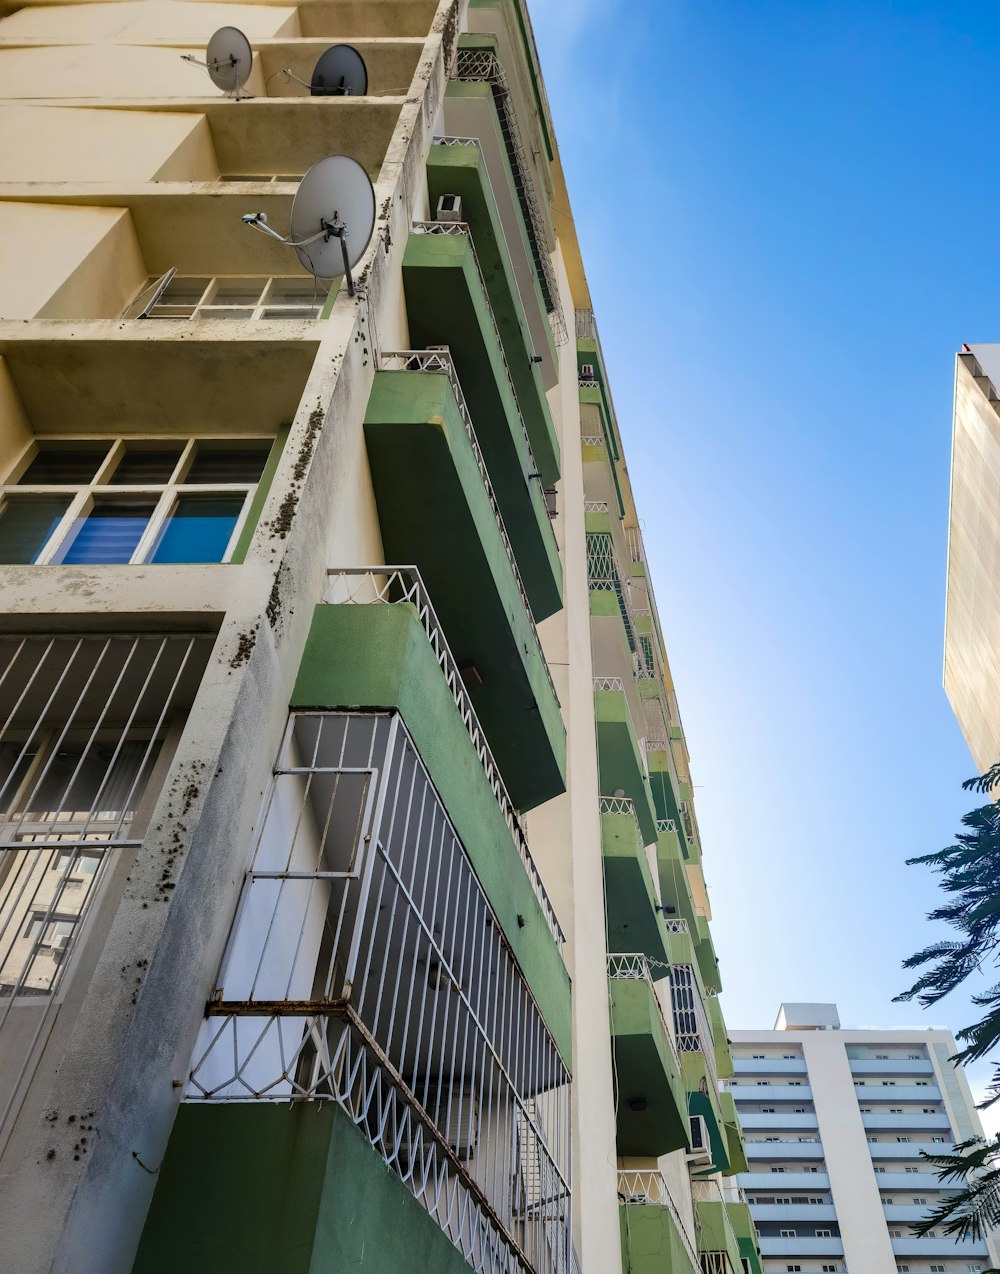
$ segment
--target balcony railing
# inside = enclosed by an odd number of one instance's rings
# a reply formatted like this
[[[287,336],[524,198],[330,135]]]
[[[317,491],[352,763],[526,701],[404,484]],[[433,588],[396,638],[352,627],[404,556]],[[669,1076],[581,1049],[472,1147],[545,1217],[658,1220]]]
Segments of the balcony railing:
[[[694,966],[686,964],[671,964],[670,971],[674,1023],[678,1052],[700,1053],[704,1056],[707,1068],[717,1092],[719,1085],[712,1032],[700,991]]]
[[[507,790],[480,723],[456,661],[449,647],[417,568],[413,566],[336,567],[328,570],[328,584],[323,601],[333,604],[407,604],[412,605],[429,641],[497,801],[541,908],[550,932],[562,951],[565,937],[529,849],[523,825]]]
[[[559,298],[559,291],[554,269],[546,247],[546,237],[517,124],[504,71],[498,57],[491,50],[457,48],[450,76],[454,80],[490,83],[500,123],[501,131],[514,178],[516,193],[528,235],[533,260],[555,340],[559,345],[567,339],[566,323]]]
[[[477,1271],[487,1274],[570,1274],[570,1077],[460,840],[398,712],[303,711],[291,714],[276,762],[237,914],[191,1067],[188,1101],[334,1101]]]
[[[662,1173],[655,1169],[618,1169],[618,1199],[625,1206],[659,1206],[667,1209],[692,1267],[697,1269],[699,1260],[696,1246],[674,1202]]]
[[[444,373],[450,381],[467,435],[470,440],[475,458],[518,590],[540,653],[542,649],[533,614],[486,465],[477,440],[471,415],[450,354],[447,350],[399,351],[384,352],[379,360],[382,370],[400,370],[409,372]],[[547,662],[542,653],[542,662],[551,692],[558,705],[559,701]]]
[[[584,501],[584,512],[588,513],[605,514],[609,513],[610,507],[608,501]]]
[[[643,953],[608,954],[608,976],[610,980],[642,981],[646,983],[652,997],[656,1004],[665,1036],[679,1070],[680,1065],[677,1047],[672,1026],[668,1021],[655,986],[653,975],[654,967],[659,972],[661,981],[667,974],[670,967],[662,962],[652,960]]]
[[[676,833],[676,822],[672,819],[656,819],[656,829],[658,833]]]
[[[605,440],[603,435],[597,435],[581,434],[581,444],[585,446],[605,446]]]
[[[668,933],[681,934],[687,935],[689,931],[688,921],[683,918],[677,918],[665,917],[663,922]],[[672,820],[664,820],[669,823]]]
[[[722,1190],[717,1179],[691,1180],[693,1203],[719,1204],[725,1231],[733,1252],[739,1252],[739,1242],[732,1225]],[[703,1272],[705,1268],[704,1259],[706,1256],[727,1258],[726,1252],[703,1252],[702,1257]],[[697,1220],[697,1208],[695,1214]]]

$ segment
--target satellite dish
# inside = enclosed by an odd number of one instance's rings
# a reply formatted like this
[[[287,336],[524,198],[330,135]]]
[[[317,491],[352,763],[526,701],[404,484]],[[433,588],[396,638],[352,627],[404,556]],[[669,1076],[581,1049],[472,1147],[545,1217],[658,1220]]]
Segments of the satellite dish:
[[[341,44],[332,46],[321,55],[314,69],[310,86],[311,96],[366,96],[368,87],[368,78],[366,64],[360,53],[351,45]]]
[[[208,43],[205,62],[198,62],[193,55],[183,54],[182,59],[205,67],[214,85],[239,100],[242,95],[240,91],[247,81],[252,71],[253,51],[249,41],[243,32],[234,27],[227,26],[219,29],[212,35]]]
[[[327,156],[312,166],[301,180],[292,205],[289,234],[286,238],[269,226],[264,213],[243,214],[242,220],[247,224],[294,248],[302,266],[317,278],[328,279],[346,276],[349,295],[356,295],[351,271],[366,250],[373,234],[376,214],[374,189],[365,169],[353,158],[343,155]]]

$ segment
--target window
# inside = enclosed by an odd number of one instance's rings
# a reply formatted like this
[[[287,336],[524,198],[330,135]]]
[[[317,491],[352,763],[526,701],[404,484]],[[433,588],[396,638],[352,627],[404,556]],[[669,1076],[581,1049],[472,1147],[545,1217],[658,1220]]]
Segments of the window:
[[[868,1135],[866,1139],[869,1143],[878,1143],[879,1139],[877,1135]]]
[[[757,1086],[769,1086],[770,1081],[764,1080],[756,1080]]]
[[[223,562],[231,555],[274,442],[270,439],[120,439],[103,441],[68,439],[38,441],[22,456],[0,488],[0,564],[95,564]]]
[[[802,1086],[802,1081],[788,1081],[789,1086]]]
[[[927,1197],[914,1197],[912,1201],[914,1205],[927,1205]]]
[[[919,1170],[916,1166],[904,1166],[904,1172],[910,1174],[917,1174]]]
[[[920,1054],[907,1054],[909,1060],[920,1060]]]
[[[797,1237],[797,1230],[793,1229],[779,1229],[779,1236],[787,1238],[790,1237]]]
[[[922,1113],[927,1114],[934,1114],[937,1112],[932,1108],[922,1108]]]
[[[979,1264],[973,1263],[969,1263],[967,1267],[968,1274],[982,1274],[983,1267]]]
[[[313,277],[196,277],[175,275],[149,310],[147,317],[154,319],[172,318],[189,319],[203,318],[230,319],[290,319],[311,320],[319,318],[328,293]],[[160,281],[158,277],[144,284],[144,292]]]
[[[802,1168],[802,1172],[816,1174],[819,1170],[817,1166],[812,1166],[804,1165]]]
[[[772,1166],[770,1170],[773,1173],[783,1173],[787,1170],[782,1166]]]
[[[827,1228],[822,1229],[818,1228],[815,1231],[815,1236],[818,1238],[832,1237],[832,1231]]]
[[[765,1055],[761,1054],[752,1054],[751,1057],[752,1060],[765,1060]]]
[[[932,1136],[931,1140],[935,1143],[944,1143],[946,1139],[942,1136]]]
[[[793,1272],[801,1271],[802,1268],[800,1264],[786,1264],[786,1270],[789,1274],[793,1274]]]
[[[867,1107],[859,1107],[862,1114],[868,1113],[872,1113],[871,1108]]]
[[[794,1108],[793,1113],[798,1114],[805,1114],[807,1110],[803,1107]]]
[[[761,1109],[761,1113],[773,1114],[776,1113],[776,1108],[772,1108],[762,1107]]]
[[[882,1081],[882,1086],[896,1086],[896,1081]]]
[[[942,1264],[931,1264],[930,1267],[931,1274],[945,1274],[945,1266]]]
[[[904,1113],[902,1108],[890,1108],[889,1113],[892,1114],[902,1114]]]
[[[876,1052],[875,1057],[876,1060],[889,1060],[888,1054],[877,1054]]]
[[[896,1143],[910,1143],[910,1137],[905,1135],[901,1135],[896,1137]]]
[[[889,1231],[891,1237],[903,1237],[903,1230],[894,1228]]]
[[[835,1274],[837,1267],[835,1264],[822,1264],[821,1269],[827,1274]]]
[[[915,1086],[929,1086],[929,1081],[916,1081]]]
[[[910,1268],[908,1264],[898,1264],[896,1268],[897,1268],[897,1274],[909,1274]]]
[[[782,1056],[783,1060],[797,1060],[796,1055],[792,1054],[786,1054]]]
[[[879,1174],[883,1174],[886,1172],[886,1168],[883,1166],[876,1166],[874,1169],[875,1173]]]

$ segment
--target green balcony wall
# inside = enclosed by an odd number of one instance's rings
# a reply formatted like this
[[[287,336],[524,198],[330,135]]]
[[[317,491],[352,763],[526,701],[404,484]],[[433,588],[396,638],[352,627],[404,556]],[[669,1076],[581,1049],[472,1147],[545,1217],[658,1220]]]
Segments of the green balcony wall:
[[[418,566],[458,666],[474,665],[481,682],[469,686],[469,693],[513,801],[523,811],[565,791],[566,731],[541,650],[504,546],[449,379],[444,373],[381,371],[376,374],[365,419],[365,435],[386,560]]]
[[[701,1274],[700,1269],[692,1263],[668,1207],[646,1204],[620,1205],[619,1212],[623,1274]]]
[[[426,635],[411,605],[319,605],[315,612],[292,697],[292,708],[398,709],[459,836],[568,1068],[572,1064],[570,979],[481,764]]]
[[[634,818],[629,814],[601,814],[602,848],[605,885],[608,950],[613,953],[641,953],[652,959],[664,962],[668,959],[668,940],[662,917],[655,909],[656,900],[651,872]]]
[[[437,1274],[469,1274],[470,1267],[428,1213],[384,1163],[344,1113],[329,1101],[282,1105],[266,1102],[184,1104],[179,1108],[134,1265],[133,1274],[327,1274],[355,1271],[383,1274],[390,1270],[433,1270]]]
[[[749,1171],[743,1135],[733,1094],[727,1090],[719,1094],[721,1112],[724,1124],[729,1162],[728,1175]]]
[[[683,1081],[671,1048],[652,987],[644,980],[611,979],[609,983],[612,1039],[617,1080],[617,1147],[619,1156],[658,1156],[687,1147],[689,1134]],[[645,1102],[641,1110],[633,1109],[631,1103]]]
[[[752,1274],[764,1274],[763,1265],[756,1231],[748,1205],[744,1203],[726,1203],[730,1221],[736,1236],[741,1256],[748,1261]]]
[[[597,690],[594,695],[597,736],[599,777],[602,796],[613,796],[619,789],[632,800],[644,844],[654,844],[656,837],[656,827],[650,791],[624,691],[612,690]]]
[[[700,1252],[727,1252],[733,1272],[741,1271],[740,1253],[737,1239],[731,1227],[727,1222],[726,1204],[722,1201],[714,1202],[703,1202],[696,1200],[695,1204],[698,1226],[698,1248]]]

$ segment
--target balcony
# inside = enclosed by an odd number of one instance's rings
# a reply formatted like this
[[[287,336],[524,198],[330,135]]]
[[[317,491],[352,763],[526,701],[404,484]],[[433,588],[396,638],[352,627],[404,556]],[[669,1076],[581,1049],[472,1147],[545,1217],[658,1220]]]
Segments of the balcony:
[[[565,790],[565,727],[517,566],[460,391],[446,360],[441,371],[377,371],[366,414],[365,434],[384,548],[392,558],[415,563],[425,582],[511,797],[520,810],[528,809]]]
[[[798,1257],[821,1256],[844,1256],[843,1240],[837,1235],[818,1238],[814,1236],[781,1237],[772,1235],[759,1234],[761,1253],[765,1258],[783,1256]]]
[[[725,1175],[730,1176],[747,1171],[749,1166],[746,1156],[742,1127],[731,1094],[723,1090],[719,1095],[719,1100],[724,1126],[729,1164]]]
[[[570,1056],[570,983],[560,953],[563,935],[528,848],[524,831],[457,665],[416,570],[348,568],[330,573],[326,604],[316,608],[292,698],[293,709],[342,708],[398,711],[463,842],[509,943],[566,1058]]]
[[[609,955],[608,960],[612,1032],[617,1085],[617,1148],[619,1156],[659,1156],[687,1147],[689,1138],[686,1097],[678,1058],[645,955]]]
[[[870,1113],[862,1113],[862,1121],[866,1129],[871,1131],[886,1130],[891,1131],[911,1129],[920,1131],[935,1130],[945,1133],[947,1137],[951,1137],[949,1119],[944,1113],[925,1114],[920,1111],[895,1114],[880,1111]]]
[[[742,1113],[739,1119],[744,1130],[766,1129],[771,1130],[815,1130],[819,1127],[816,1113],[798,1114],[779,1113],[771,1114],[760,1114]]]
[[[891,1237],[891,1244],[894,1255],[901,1257],[923,1258],[944,1257],[965,1260],[976,1258],[988,1259],[989,1254],[985,1240],[970,1239],[957,1241],[951,1238],[918,1238],[913,1236]]]
[[[765,1084],[758,1084],[741,1079],[732,1081],[731,1090],[738,1105],[742,1101],[765,1102],[784,1101],[807,1102],[812,1101],[812,1092],[809,1084],[784,1084],[772,1082]]]
[[[823,1145],[819,1142],[803,1142],[792,1140],[781,1140],[777,1141],[749,1141],[745,1142],[747,1157],[751,1162],[762,1158],[771,1159],[801,1159],[820,1160],[824,1158]]]
[[[916,1074],[934,1074],[933,1066],[929,1058],[889,1060],[875,1059],[850,1058],[849,1063],[852,1074],[859,1075],[872,1075],[897,1074],[901,1075]]]
[[[696,1180],[692,1180],[692,1194],[697,1220],[697,1239],[699,1251],[704,1254],[720,1257],[724,1254],[732,1270],[737,1273],[742,1270],[741,1247],[730,1217],[728,1208],[717,1180]]]
[[[886,1221],[890,1223],[899,1223],[914,1224],[926,1217],[930,1205],[900,1204],[886,1204],[883,1209]],[[927,1196],[932,1204],[936,1204],[944,1195],[935,1194],[933,1198],[929,1195]],[[907,1185],[906,1189],[913,1189],[911,1177],[911,1183]],[[881,1177],[879,1181],[880,1188],[884,1188]]]
[[[397,1242],[379,1232],[396,1224],[380,1189],[375,1210],[357,1182],[345,1192],[341,1146],[322,1120],[303,1130],[302,1102],[343,1113],[361,1139],[345,1161],[368,1164],[358,1181],[395,1176],[394,1196],[410,1193],[473,1268],[502,1252],[501,1265],[524,1274],[563,1271],[569,1266],[569,1074],[525,973],[435,783],[398,712],[293,711],[281,743],[233,930],[193,1058],[187,1090],[189,1141],[177,1147],[171,1179],[198,1198],[214,1232],[226,1192],[241,1187],[245,1207],[230,1214],[240,1232],[260,1213],[272,1215],[274,1182],[283,1180],[296,1137],[311,1147],[293,1211],[316,1206],[316,1193],[345,1193],[348,1200],[320,1207],[311,1234],[341,1222],[366,1231],[368,1243]],[[237,1127],[225,1166],[236,1182],[221,1181],[214,1155],[205,1152],[229,1124]],[[408,607],[326,607],[325,612],[409,619]],[[316,685],[329,658],[314,630],[304,661],[320,663],[304,673]],[[365,662],[386,647],[371,633]],[[461,755],[445,742],[447,764],[461,766]],[[179,1206],[168,1187],[160,1215]],[[215,1113],[231,1103],[236,1116]]]
[[[904,1144],[893,1140],[867,1143],[873,1160],[902,1159],[916,1160],[922,1152],[932,1153],[949,1152],[953,1143],[949,1140],[944,1144],[915,1136]]]
[[[620,792],[632,805],[643,845],[653,845],[656,840],[656,825],[650,800],[648,785],[623,680],[615,678],[598,677],[593,679],[600,782],[602,791],[607,794]]]
[[[782,1205],[767,1205],[751,1204],[751,1212],[757,1223],[771,1221],[784,1223],[805,1222],[834,1222],[838,1219],[834,1205],[814,1205],[793,1203]]]
[[[794,1190],[808,1190],[816,1193],[830,1188],[829,1176],[826,1172],[808,1173],[802,1172],[798,1173],[792,1172],[778,1173],[756,1170],[739,1176],[738,1183],[741,1189],[748,1192],[764,1191],[769,1193],[788,1192]]]
[[[687,870],[684,862],[676,827],[671,821],[658,819],[656,825],[656,855],[660,894],[663,904],[668,910],[667,914],[681,918],[687,923],[689,932],[695,928],[696,911]]]
[[[487,164],[491,142],[472,137],[436,138],[428,156],[427,175],[431,209],[444,194],[457,194],[462,200],[462,215],[474,238],[481,269],[510,371],[518,405],[547,486],[558,480],[560,467],[559,447],[544,391],[556,383],[550,332],[539,291],[533,279],[526,280],[522,271],[526,263],[525,253],[511,252],[500,208],[503,204],[510,219],[514,197],[505,173],[503,184],[494,187]]]
[[[465,223],[426,222],[414,225],[403,258],[403,280],[411,343],[416,347],[446,345],[464,389],[485,460],[516,547],[537,618],[543,619],[561,607],[562,576],[557,547],[544,501],[544,488],[554,485],[559,475],[542,468],[526,418],[522,414],[473,241]]]
[[[876,1174],[876,1179],[879,1189],[883,1191],[904,1190],[929,1196],[948,1187],[942,1187],[935,1174],[922,1167],[919,1172],[909,1173],[899,1170]]]
[[[608,943],[613,950],[641,951],[648,957],[662,963],[668,959],[666,931],[659,910],[651,870],[643,845],[632,801],[622,797],[601,797],[600,802]]]
[[[672,1200],[667,1184],[661,1173],[654,1169],[618,1170],[618,1195],[620,1207],[623,1257],[623,1266],[634,1274],[701,1274],[696,1246]]]
[[[943,1101],[940,1089],[935,1085],[922,1086],[897,1084],[893,1085],[868,1084],[863,1087],[856,1087],[855,1090],[859,1103],[865,1105],[884,1102],[889,1103],[912,1102],[928,1104]]]
[[[752,1059],[733,1055],[734,1072],[737,1076],[750,1075],[806,1074],[806,1066],[803,1058],[788,1059],[778,1058]]]

